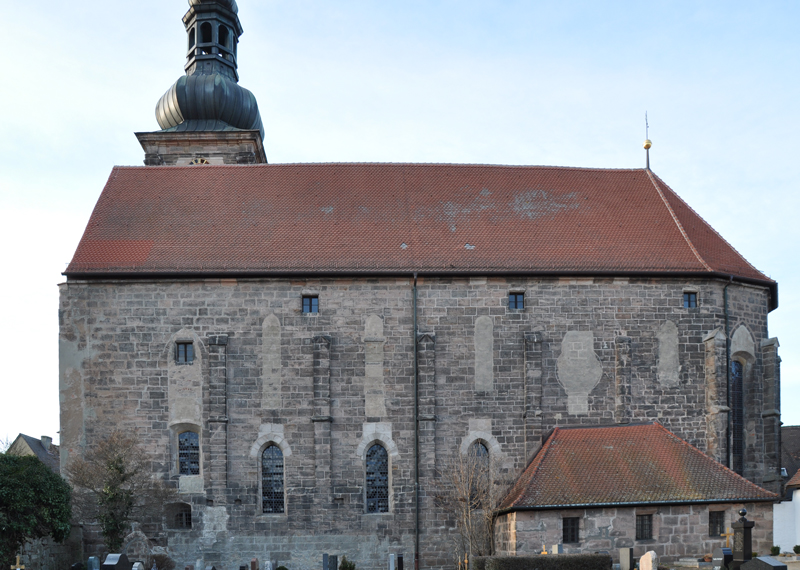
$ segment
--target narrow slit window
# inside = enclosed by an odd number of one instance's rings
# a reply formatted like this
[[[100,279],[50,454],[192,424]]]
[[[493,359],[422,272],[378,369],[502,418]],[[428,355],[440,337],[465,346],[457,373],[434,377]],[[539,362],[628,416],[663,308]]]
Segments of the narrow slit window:
[[[389,512],[388,479],[388,454],[385,448],[379,444],[375,444],[368,450],[366,458],[366,507],[367,513],[385,513]]]
[[[187,431],[179,434],[179,474],[188,476],[200,474],[199,436],[196,432]]]
[[[725,511],[709,511],[709,537],[720,538],[724,532],[725,516]]]
[[[485,444],[477,440],[470,446],[467,458],[468,468],[471,472],[470,477],[470,500],[474,509],[483,509],[490,495],[489,491],[490,485],[490,470],[489,451]]]
[[[177,342],[176,345],[176,363],[184,365],[191,365],[193,362],[194,353],[193,348],[193,343],[189,342]]]
[[[284,513],[285,508],[284,499],[284,461],[283,454],[279,447],[275,445],[270,445],[262,452],[262,512],[265,513],[275,514]]]
[[[318,296],[303,296],[302,301],[302,312],[305,314],[317,314],[319,311],[319,300]]]
[[[652,517],[651,513],[646,515],[636,515],[636,540],[651,540],[653,535],[652,530]]]
[[[684,300],[684,308],[697,308],[697,293],[691,292],[684,292],[683,296]]]
[[[524,309],[524,293],[509,293],[509,309]]]
[[[563,527],[563,531],[562,535],[563,543],[579,543],[579,531],[580,517],[569,517],[562,519]]]

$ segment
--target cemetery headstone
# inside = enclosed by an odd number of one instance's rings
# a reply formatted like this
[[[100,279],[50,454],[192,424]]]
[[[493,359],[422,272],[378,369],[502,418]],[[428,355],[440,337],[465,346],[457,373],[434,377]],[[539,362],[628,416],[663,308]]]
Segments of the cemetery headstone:
[[[205,570],[216,570],[215,566],[211,565],[212,566],[207,566],[206,565]]]
[[[742,564],[741,570],[786,570],[787,568],[786,564],[772,557],[766,556],[756,558]]]
[[[247,570],[247,566],[245,565],[241,565],[239,568],[239,570]]]
[[[552,554],[563,554],[563,545],[561,544],[557,544],[552,546],[551,551]]]
[[[273,564],[271,560],[267,560],[265,563],[265,570],[273,570]]]
[[[743,508],[739,512],[741,518],[732,524],[734,535],[733,558],[729,566],[729,570],[738,570],[743,563],[752,559],[752,530],[755,525],[755,523],[746,519],[747,510]]]
[[[396,570],[395,565],[395,554],[389,554],[388,565],[388,570]]]
[[[141,562],[138,561],[132,564],[132,570],[145,570],[144,564]]]
[[[620,570],[634,570],[635,566],[634,557],[634,548],[619,548],[620,566]]]
[[[101,570],[132,570],[132,566],[125,554],[109,554],[101,567]]]
[[[648,551],[640,558],[639,563],[639,570],[657,570],[657,554],[653,551]]]
[[[250,563],[250,570],[259,570],[259,563],[257,559],[255,558],[253,558]]]
[[[322,570],[328,570],[329,566],[329,556],[327,553],[323,553],[322,562]]]
[[[726,570],[733,558],[732,551],[730,548],[716,548],[712,555],[712,570]]]
[[[403,554],[398,554],[397,557],[397,570],[404,570],[404,558]]]
[[[84,566],[83,563],[79,562],[72,565],[70,570],[84,570]]]
[[[88,558],[87,565],[87,570],[100,570],[100,561],[98,557],[93,556]]]
[[[328,559],[329,563],[328,570],[338,570],[338,556],[336,555],[329,555]]]

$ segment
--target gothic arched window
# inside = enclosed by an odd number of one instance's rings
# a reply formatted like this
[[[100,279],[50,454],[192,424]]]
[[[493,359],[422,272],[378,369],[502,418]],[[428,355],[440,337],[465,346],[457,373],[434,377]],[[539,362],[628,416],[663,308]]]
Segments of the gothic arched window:
[[[387,450],[381,444],[374,444],[368,449],[366,457],[366,507],[367,513],[384,513],[389,512],[389,486],[388,477],[389,471]]]
[[[186,431],[178,435],[179,467],[179,475],[200,475],[200,470],[199,437],[197,433],[192,431]]]
[[[285,508],[284,495],[284,462],[283,453],[277,445],[272,444],[265,448],[262,454],[262,513],[284,513]]]
[[[474,508],[483,508],[488,493],[489,473],[489,453],[488,449],[484,443],[480,441],[475,441],[469,448],[467,459],[469,474],[470,499]]]
[[[731,368],[730,377],[731,427],[731,453],[732,463],[731,467],[737,474],[742,474],[743,470],[744,446],[744,366],[739,360],[732,360],[730,364]]]

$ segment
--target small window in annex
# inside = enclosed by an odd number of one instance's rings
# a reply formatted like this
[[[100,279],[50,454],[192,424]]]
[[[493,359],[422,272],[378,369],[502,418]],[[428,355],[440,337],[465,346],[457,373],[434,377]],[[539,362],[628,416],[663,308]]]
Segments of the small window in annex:
[[[563,528],[562,539],[563,543],[580,543],[579,539],[580,517],[569,517],[562,519]]]
[[[725,511],[709,511],[709,537],[713,537],[720,538],[725,531],[724,529],[725,521]]]
[[[388,456],[387,450],[381,444],[375,444],[368,450],[366,458],[366,509],[367,513],[389,513]]]
[[[646,515],[636,515],[636,540],[648,540],[652,539],[652,517],[651,513]]]
[[[697,293],[693,292],[684,292],[683,297],[683,303],[684,308],[697,308]]]
[[[186,431],[178,435],[179,459],[179,474],[188,476],[193,475],[200,475],[200,469],[199,437],[196,432]]]
[[[193,362],[193,342],[177,342],[176,345],[176,363],[183,365],[191,365]]]
[[[180,530],[187,530],[192,528],[192,512],[191,505],[183,503],[179,503],[175,504],[169,505],[166,508],[168,528]]]
[[[302,301],[302,312],[305,314],[317,314],[319,311],[319,300],[318,296],[303,296]]]
[[[284,513],[285,508],[284,497],[284,461],[283,454],[279,447],[273,444],[268,446],[262,453],[262,513],[275,514]]]
[[[524,309],[524,293],[509,293],[509,309]]]

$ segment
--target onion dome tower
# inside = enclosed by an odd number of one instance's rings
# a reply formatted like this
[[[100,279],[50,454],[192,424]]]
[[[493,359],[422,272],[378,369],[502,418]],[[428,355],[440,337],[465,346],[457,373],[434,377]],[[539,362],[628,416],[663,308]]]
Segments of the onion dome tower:
[[[161,98],[156,105],[156,118],[162,131],[135,134],[145,151],[145,165],[236,164],[267,163],[263,145],[264,131],[255,96],[248,90],[238,85],[237,44],[243,31],[238,15],[236,0],[189,0],[190,9],[183,18],[188,37],[187,61],[185,65],[186,75],[179,78]]]

